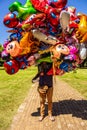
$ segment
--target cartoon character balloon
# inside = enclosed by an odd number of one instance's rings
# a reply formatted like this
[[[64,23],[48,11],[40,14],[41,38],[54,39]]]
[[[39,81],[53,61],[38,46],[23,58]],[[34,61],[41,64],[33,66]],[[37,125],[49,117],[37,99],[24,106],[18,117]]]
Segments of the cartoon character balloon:
[[[66,55],[68,55],[70,51],[69,52],[69,48],[65,45],[63,44],[59,44],[57,45],[54,47],[53,47],[51,51],[52,51],[53,55],[53,57],[58,58],[59,59],[61,55],[61,54]]]
[[[16,14],[12,13],[7,13],[9,14],[5,15],[3,22],[6,27],[12,28],[16,27],[19,21],[18,20],[16,16]]]
[[[79,14],[78,16],[80,20],[76,34],[76,35],[80,42],[81,43],[87,42],[87,15],[83,14]]]
[[[17,61],[13,60],[9,60],[11,61],[4,62],[4,67],[6,72],[11,75],[17,73],[19,69],[19,63],[18,65]]]
[[[16,56],[20,55],[20,54],[22,50],[20,47],[19,43],[17,42],[19,41],[13,41],[9,43],[6,48],[7,53],[9,53],[12,57],[16,57]]]

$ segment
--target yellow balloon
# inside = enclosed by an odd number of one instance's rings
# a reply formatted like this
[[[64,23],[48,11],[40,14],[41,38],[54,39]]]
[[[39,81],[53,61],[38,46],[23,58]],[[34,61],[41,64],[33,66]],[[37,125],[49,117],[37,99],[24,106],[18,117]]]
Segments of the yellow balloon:
[[[80,20],[80,24],[79,22],[78,27],[76,34],[76,35],[80,42],[86,42],[87,40],[87,33],[86,35],[87,31],[87,15],[83,14],[79,14],[78,16]]]

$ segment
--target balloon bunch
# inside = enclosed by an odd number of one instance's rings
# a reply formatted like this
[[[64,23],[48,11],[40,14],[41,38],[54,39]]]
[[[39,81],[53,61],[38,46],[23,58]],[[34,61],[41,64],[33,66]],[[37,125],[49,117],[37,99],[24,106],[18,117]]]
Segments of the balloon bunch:
[[[79,64],[83,62],[84,59],[86,59],[86,53],[87,31],[87,17],[85,14],[81,14],[81,13],[76,14],[76,8],[71,6],[67,7],[67,0],[27,0],[25,4],[23,6],[20,2],[16,1],[9,6],[9,13],[5,15],[4,19],[3,20],[4,25],[9,28],[8,32],[11,33],[8,38],[3,45],[4,49],[2,53],[2,58],[6,60],[4,63],[4,67],[7,73],[10,74],[15,74],[20,69],[24,69],[32,65],[41,63],[43,61],[49,62],[53,62],[54,63],[55,73],[57,75],[61,75],[67,72],[74,70]],[[54,74],[52,69],[48,72],[48,76],[50,74]],[[18,12],[15,15],[14,11]]]

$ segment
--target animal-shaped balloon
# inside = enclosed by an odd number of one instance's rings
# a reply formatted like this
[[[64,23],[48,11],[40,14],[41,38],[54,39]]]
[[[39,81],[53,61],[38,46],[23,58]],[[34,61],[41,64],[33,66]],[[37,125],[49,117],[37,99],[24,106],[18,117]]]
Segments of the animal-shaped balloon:
[[[4,67],[6,72],[11,75],[16,73],[20,70],[18,69],[25,69],[30,66],[34,64],[35,64],[35,60],[37,59],[35,55],[30,56],[26,55],[22,56],[19,56],[14,58],[14,59],[6,61],[5,63],[4,61]]]
[[[59,44],[55,46],[54,46],[51,51],[53,55],[53,57],[54,57],[58,59],[61,57],[61,54],[66,55],[68,55],[70,51],[69,52],[69,48],[65,45],[63,44]]]
[[[32,29],[33,27],[33,29],[36,28],[34,29],[39,28],[46,26],[46,14],[42,13],[36,13],[38,14],[33,14],[28,17],[21,23],[22,27],[22,29],[27,31]]]
[[[67,0],[55,0],[57,1],[53,0],[31,0],[32,3],[35,8],[36,9],[42,12],[46,13],[46,11],[54,8],[57,8],[58,11],[60,11],[64,8],[67,3]]]
[[[6,48],[7,53],[8,53],[13,57],[15,57],[21,54],[22,50],[20,47],[19,43],[17,42],[19,41],[13,41],[9,43]]]
[[[79,14],[78,16],[80,20],[79,25],[78,23],[78,28],[76,32],[76,36],[80,42],[81,43],[87,42],[87,15],[83,14]]]
[[[15,60],[11,60],[3,63],[5,64],[3,65],[5,69],[6,72],[11,75],[17,73],[19,69],[19,65],[17,61]]]
[[[67,0],[55,0],[57,1],[51,0],[31,0],[32,3],[35,8],[36,9],[41,12],[45,13],[47,16],[48,23],[49,21],[52,25],[57,26],[58,26],[59,22],[59,15],[60,11],[64,8],[67,2]]]
[[[9,6],[9,10],[12,12],[17,11],[18,13],[17,17],[20,19],[26,20],[25,19],[31,14],[33,14],[37,12],[35,8],[33,7],[31,2],[29,1],[31,0],[27,0],[25,4],[26,5],[22,5],[20,2],[16,1]]]
[[[6,15],[5,16],[3,20],[4,25],[7,27],[12,28],[16,27],[19,21],[16,16],[17,15],[13,13],[9,13]]]

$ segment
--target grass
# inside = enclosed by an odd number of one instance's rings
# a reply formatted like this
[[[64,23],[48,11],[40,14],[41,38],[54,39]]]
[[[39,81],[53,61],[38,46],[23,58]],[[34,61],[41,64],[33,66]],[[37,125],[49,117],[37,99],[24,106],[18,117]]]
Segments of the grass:
[[[75,72],[71,72],[67,73],[60,77],[58,78],[60,78],[69,84],[74,88],[78,90],[86,99],[87,97],[87,69],[77,69],[77,71]]]
[[[17,74],[13,75],[8,75],[4,70],[0,70],[0,130],[6,130],[9,126],[12,120],[12,119],[16,112],[19,106],[27,95],[29,91],[29,87],[30,88],[32,83],[31,82],[32,77],[35,75],[36,71],[36,67],[31,67],[28,69],[24,70],[20,70]]]

